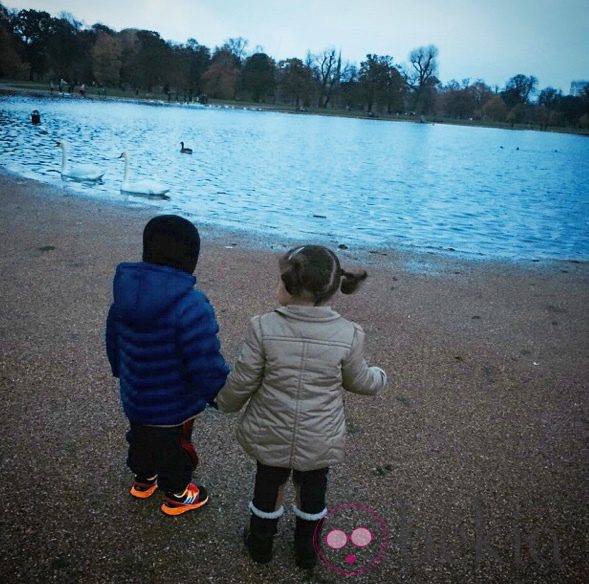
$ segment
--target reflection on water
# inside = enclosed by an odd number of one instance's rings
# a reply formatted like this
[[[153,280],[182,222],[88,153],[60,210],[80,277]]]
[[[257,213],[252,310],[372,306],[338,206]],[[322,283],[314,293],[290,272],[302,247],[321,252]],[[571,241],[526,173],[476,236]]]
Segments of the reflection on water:
[[[360,247],[410,247],[426,250],[449,250],[492,258],[550,258],[589,259],[589,139],[580,136],[425,124],[397,123],[216,108],[142,105],[74,99],[0,97],[0,163],[10,171],[53,184],[60,184],[61,152],[54,141],[67,138],[72,163],[92,163],[107,169],[102,184],[65,183],[72,192],[108,200],[152,205],[166,212],[182,212],[198,222],[295,238]],[[130,179],[159,181],[170,187],[169,200],[130,197],[120,194],[124,163],[118,158],[123,151],[128,151]],[[35,126],[29,122],[32,109],[40,110],[43,124]],[[180,154],[180,141],[195,152],[190,156]]]

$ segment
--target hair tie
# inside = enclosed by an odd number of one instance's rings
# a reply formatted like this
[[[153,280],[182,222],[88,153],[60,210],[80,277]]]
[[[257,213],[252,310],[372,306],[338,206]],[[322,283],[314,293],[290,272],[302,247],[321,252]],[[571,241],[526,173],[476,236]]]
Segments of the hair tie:
[[[305,247],[306,246],[301,246],[297,248],[293,250],[292,250],[288,257],[288,261],[289,261],[296,255],[302,251]]]

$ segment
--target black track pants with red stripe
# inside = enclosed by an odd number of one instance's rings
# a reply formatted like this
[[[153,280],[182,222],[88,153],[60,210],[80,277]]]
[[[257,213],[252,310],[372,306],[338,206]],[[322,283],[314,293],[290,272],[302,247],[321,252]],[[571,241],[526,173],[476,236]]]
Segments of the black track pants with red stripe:
[[[191,442],[191,438],[194,420],[190,420],[181,425],[172,427],[161,427],[147,426],[131,423],[127,436],[129,446],[127,464],[134,474],[143,479],[158,475],[158,484],[161,490],[168,494],[181,493],[191,481],[192,475],[198,464],[198,456]]]

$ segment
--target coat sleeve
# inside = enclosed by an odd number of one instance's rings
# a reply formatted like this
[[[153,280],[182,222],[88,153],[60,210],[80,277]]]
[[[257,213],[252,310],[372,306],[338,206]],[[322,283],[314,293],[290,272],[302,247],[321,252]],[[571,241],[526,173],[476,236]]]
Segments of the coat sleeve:
[[[204,295],[199,294],[192,299],[180,316],[178,327],[178,345],[186,375],[194,392],[208,403],[212,403],[224,383],[229,372],[229,368],[226,363],[221,352],[221,345],[218,336],[219,329],[213,308]]]
[[[349,354],[342,364],[342,371],[343,385],[344,389],[351,392],[360,394],[373,395],[379,393],[385,386],[387,382],[387,375],[380,367],[369,367],[365,361],[364,352],[365,334],[360,326],[354,325],[355,331],[351,349]]]
[[[239,411],[260,386],[264,375],[265,357],[259,315],[250,320],[245,340],[241,347],[240,354],[234,368],[229,377],[227,383],[217,397],[217,403],[220,410],[228,413]]]
[[[113,376],[119,378],[119,362],[118,339],[116,328],[116,323],[114,315],[114,303],[110,308],[107,316],[106,333],[106,345],[107,355],[111,368]]]

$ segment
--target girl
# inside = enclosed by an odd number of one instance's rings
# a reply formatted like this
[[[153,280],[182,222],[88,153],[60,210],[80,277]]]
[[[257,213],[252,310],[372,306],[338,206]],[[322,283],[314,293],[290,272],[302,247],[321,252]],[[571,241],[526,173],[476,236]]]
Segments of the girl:
[[[336,255],[324,246],[307,245],[290,250],[279,261],[280,275],[277,291],[280,307],[266,314],[252,318],[235,368],[217,398],[219,409],[226,412],[237,412],[249,401],[236,435],[244,450],[258,461],[253,500],[249,506],[252,515],[244,534],[246,546],[252,559],[260,564],[271,561],[273,540],[279,518],[283,513],[283,489],[292,470],[296,494],[295,550],[297,566],[312,568],[317,560],[312,535],[327,512],[325,498],[329,467],[343,459],[345,426],[343,390],[373,396],[386,385],[386,373],[378,367],[368,367],[364,359],[364,334],[360,326],[343,318],[326,304],[338,290],[351,295],[367,276],[366,272],[353,273],[343,270]]]

